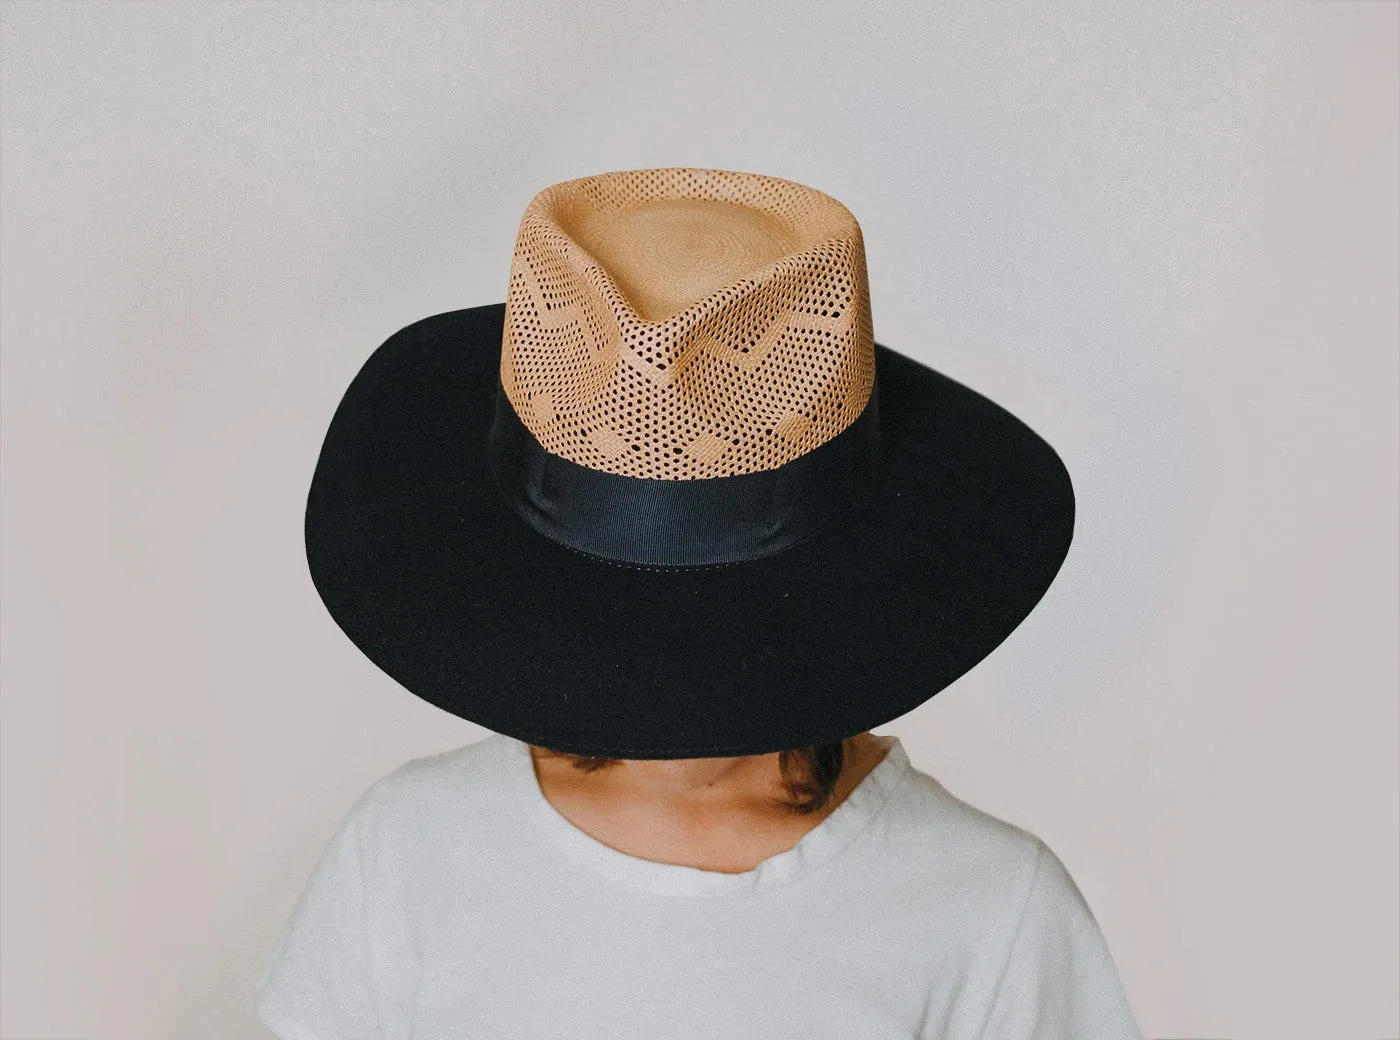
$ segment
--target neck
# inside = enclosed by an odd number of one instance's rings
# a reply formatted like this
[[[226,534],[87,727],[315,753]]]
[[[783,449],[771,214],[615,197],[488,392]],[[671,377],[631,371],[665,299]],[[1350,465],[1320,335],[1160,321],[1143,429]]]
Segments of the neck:
[[[642,801],[700,807],[768,796],[782,782],[779,753],[734,757],[662,760],[621,760],[606,779],[615,793]]]
[[[687,814],[737,806],[766,806],[785,799],[786,789],[779,752],[735,757],[646,760],[618,759],[606,768],[590,773],[573,768],[567,757],[534,746],[530,749],[537,766],[551,771],[554,779],[575,788],[586,788],[599,797],[620,803],[643,804]],[[884,745],[872,733],[865,732],[847,739],[843,778],[860,773],[865,759],[877,743],[882,752]]]

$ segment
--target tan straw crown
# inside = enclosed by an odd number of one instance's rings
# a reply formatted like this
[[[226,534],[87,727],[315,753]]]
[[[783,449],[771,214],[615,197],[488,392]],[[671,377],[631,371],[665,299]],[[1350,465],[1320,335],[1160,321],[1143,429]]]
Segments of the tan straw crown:
[[[626,476],[673,480],[721,477],[772,469],[810,452],[850,426],[866,406],[876,373],[863,237],[855,218],[838,200],[804,185],[756,174],[684,167],[607,173],[553,185],[534,197],[521,220],[511,267],[500,362],[500,384],[521,421],[544,449],[586,467]]]

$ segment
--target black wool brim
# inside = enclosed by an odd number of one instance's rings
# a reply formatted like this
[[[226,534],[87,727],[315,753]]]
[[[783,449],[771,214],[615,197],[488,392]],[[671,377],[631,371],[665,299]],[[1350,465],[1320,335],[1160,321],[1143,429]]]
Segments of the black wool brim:
[[[509,509],[493,480],[486,451],[500,364],[504,304],[436,314],[396,332],[369,357],[345,393],[329,425],[307,498],[304,533],[311,576],[331,616],[359,649],[407,690],[455,716],[533,744],[573,753],[637,759],[739,756],[836,741],[903,716],[954,682],[1005,641],[1048,590],[1072,543],[1075,503],[1070,476],[1054,449],[1024,423],[992,401],[917,361],[876,344],[881,460],[874,492],[806,542],[760,560],[697,570],[649,570],[606,562],[551,542]]]

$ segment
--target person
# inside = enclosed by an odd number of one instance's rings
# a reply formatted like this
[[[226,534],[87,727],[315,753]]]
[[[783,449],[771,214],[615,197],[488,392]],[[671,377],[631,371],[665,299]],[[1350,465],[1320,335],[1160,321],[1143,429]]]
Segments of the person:
[[[873,732],[952,683],[1007,638],[1048,588],[1070,545],[1074,495],[1058,456],[1021,422],[964,386],[873,341],[860,228],[843,205],[812,188],[759,174],[667,167],[564,181],[536,195],[520,224],[507,302],[438,315],[396,332],[360,369],[332,419],[307,499],[306,537],[311,576],[331,615],[358,648],[417,697],[490,730],[485,739],[411,760],[371,784],[343,816],[312,871],[254,988],[258,1016],[282,1040],[385,1040],[896,1037],[924,1040],[1143,1040],[1103,934],[1064,863],[1041,837],[968,804],[912,763],[899,736]]]

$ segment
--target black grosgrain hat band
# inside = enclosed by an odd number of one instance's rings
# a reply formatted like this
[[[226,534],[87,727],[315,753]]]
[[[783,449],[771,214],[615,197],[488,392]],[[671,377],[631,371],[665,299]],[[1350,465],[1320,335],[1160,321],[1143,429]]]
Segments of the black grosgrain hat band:
[[[672,480],[628,476],[590,468],[545,450],[520,419],[498,381],[488,451],[494,481],[512,510],[539,533],[568,548],[623,565],[684,569],[740,563],[779,553],[809,538],[850,507],[872,486],[879,464],[878,384],[873,389],[861,414],[834,438],[776,468],[715,478]]]

